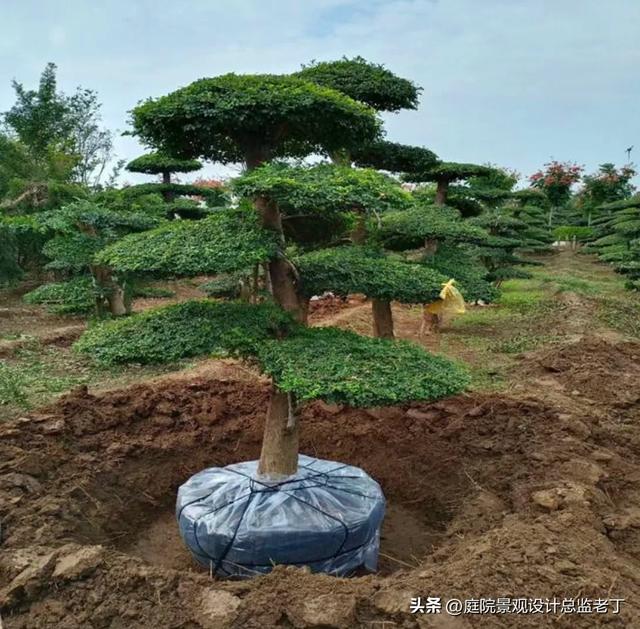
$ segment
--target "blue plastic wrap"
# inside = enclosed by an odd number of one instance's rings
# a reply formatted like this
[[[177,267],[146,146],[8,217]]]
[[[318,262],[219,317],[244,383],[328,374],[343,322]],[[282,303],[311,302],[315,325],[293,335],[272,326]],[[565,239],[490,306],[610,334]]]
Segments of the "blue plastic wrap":
[[[298,473],[278,481],[266,480],[257,476],[258,461],[240,463],[221,468],[208,468],[194,475],[179,488],[176,514],[182,538],[197,561],[221,576],[248,577],[269,572],[277,564],[307,566],[313,571],[345,576],[360,567],[373,571],[377,568],[381,524],[384,516],[385,500],[380,486],[362,470],[356,467],[300,455]]]

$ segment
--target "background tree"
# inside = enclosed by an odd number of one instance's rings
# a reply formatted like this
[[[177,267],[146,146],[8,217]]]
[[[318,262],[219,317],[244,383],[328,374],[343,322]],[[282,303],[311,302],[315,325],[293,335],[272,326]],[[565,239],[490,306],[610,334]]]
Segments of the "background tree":
[[[611,264],[617,272],[624,274],[627,279],[627,287],[636,290],[640,289],[640,194],[633,197],[603,205],[596,209],[600,217],[592,222],[597,233],[594,241],[588,245],[588,250],[595,252],[601,260]]]
[[[437,205],[446,205],[450,183],[461,181],[474,177],[478,177],[491,174],[492,168],[488,166],[453,162],[441,162],[427,170],[420,173],[410,173],[404,178],[408,181],[417,182],[432,182],[436,183],[436,189],[434,203]]]
[[[559,162],[555,160],[545,164],[543,169],[536,172],[529,177],[531,187],[541,190],[545,193],[550,203],[548,218],[548,225],[552,226],[557,222],[556,217],[571,199],[572,187],[580,180],[584,168],[574,163],[568,162]]]
[[[149,229],[159,224],[162,220],[147,213],[128,210],[124,212],[113,210],[89,200],[82,200],[40,215],[38,221],[55,235],[44,244],[43,252],[50,260],[46,268],[69,281],[45,284],[26,296],[26,300],[31,303],[42,303],[53,306],[57,312],[86,312],[93,302],[97,316],[102,316],[107,312],[114,316],[130,313],[131,292],[125,277],[116,278],[107,266],[95,262],[94,257],[103,247],[130,232]]]
[[[599,206],[628,198],[633,194],[635,188],[630,180],[637,174],[632,165],[626,165],[618,169],[611,163],[600,164],[598,171],[584,176],[582,180],[582,187],[576,196],[576,206],[581,212],[589,227]]]
[[[49,62],[43,72],[37,89],[29,90],[15,80],[12,84],[16,95],[16,102],[2,117],[8,132],[24,146],[32,160],[43,169],[55,154],[62,154],[72,161],[71,181],[83,185],[99,185],[108,163],[113,159],[113,132],[100,127],[100,104],[95,91],[79,88],[70,97],[57,90],[56,65]]]

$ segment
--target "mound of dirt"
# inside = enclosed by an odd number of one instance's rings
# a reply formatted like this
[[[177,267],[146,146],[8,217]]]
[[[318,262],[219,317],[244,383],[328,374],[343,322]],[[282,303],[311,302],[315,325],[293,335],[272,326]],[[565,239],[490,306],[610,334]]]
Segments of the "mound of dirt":
[[[625,411],[589,413],[589,407],[561,408],[524,394],[516,398],[477,393],[430,404],[358,410],[315,402],[304,409],[301,451],[314,456],[344,461],[362,467],[382,484],[390,506],[383,530],[379,574],[339,579],[280,566],[269,575],[245,582],[217,581],[195,566],[182,546],[172,514],[178,484],[203,467],[257,458],[269,389],[263,381],[204,375],[191,380],[172,378],[97,395],[81,387],[43,411],[0,426],[0,517],[3,521],[0,554],[0,604],[6,629],[72,628],[367,627],[387,621],[389,627],[624,627],[640,626],[640,490],[640,430],[635,422],[619,420]],[[407,613],[412,596],[452,598],[506,597],[625,598],[620,614],[426,616]],[[559,378],[559,386],[610,389],[621,385],[621,373],[638,378],[633,348],[589,342],[554,350],[559,359],[537,355],[525,367]],[[604,390],[599,399],[617,399]],[[601,381],[587,377],[595,368]]]
[[[640,344],[633,342],[614,342],[597,337],[585,337],[577,342],[561,346],[555,346],[539,353],[530,362],[527,372],[532,375],[546,375],[550,374],[572,394],[583,396],[595,402],[626,409],[633,408],[640,400]]]

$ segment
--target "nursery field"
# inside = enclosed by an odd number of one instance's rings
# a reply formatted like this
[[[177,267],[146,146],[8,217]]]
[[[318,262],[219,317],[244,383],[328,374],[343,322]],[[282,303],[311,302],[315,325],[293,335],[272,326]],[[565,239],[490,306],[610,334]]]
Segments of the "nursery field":
[[[430,627],[438,629],[477,627],[640,627],[640,301],[608,267],[589,255],[563,251],[538,258],[543,263],[530,269],[532,278],[505,280],[496,304],[472,307],[437,333],[420,334],[422,308],[393,304],[395,334],[468,366],[472,382],[467,392],[430,403],[414,402],[392,407],[354,408],[314,400],[301,408],[301,453],[360,466],[383,486],[387,501],[378,573],[347,578],[314,575],[296,568],[277,567],[268,576],[242,581],[214,580],[194,563],[180,540],[173,513],[178,485],[200,469],[259,457],[269,381],[248,365],[228,359],[187,359],[159,366],[101,367],[70,348],[85,328],[84,319],[48,314],[43,307],[23,303],[24,285],[0,293],[0,601],[5,629],[171,627],[190,629],[228,627]],[[429,615],[408,613],[411,599],[418,596],[447,599],[498,598],[624,599],[618,614]],[[356,295],[345,300],[327,298],[311,303],[309,325],[336,326],[369,336],[372,327],[370,302]],[[135,311],[196,296],[201,279],[159,283],[175,297],[135,301]]]

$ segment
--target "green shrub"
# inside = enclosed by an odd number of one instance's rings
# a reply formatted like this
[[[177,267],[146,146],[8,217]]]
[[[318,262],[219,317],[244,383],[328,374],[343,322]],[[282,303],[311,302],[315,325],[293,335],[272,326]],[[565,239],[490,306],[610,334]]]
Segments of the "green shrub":
[[[411,264],[399,259],[385,255],[375,250],[357,246],[347,246],[315,251],[298,257],[295,262],[299,270],[302,290],[307,296],[319,295],[327,291],[346,296],[353,293],[362,293],[370,297],[390,301],[395,300],[405,303],[430,303],[438,299],[443,284],[448,279],[433,269],[417,264]]]
[[[331,403],[342,403],[361,407],[399,404],[407,401],[436,399],[454,394],[462,390],[468,383],[467,373],[448,360],[428,353],[419,346],[409,342],[370,338],[335,328],[300,328],[284,340],[267,340],[257,345],[257,359],[263,371],[272,377],[283,391],[293,392],[300,400],[322,399]]]
[[[272,304],[251,305],[235,302],[216,302],[205,300],[195,300],[151,310],[124,318],[99,323],[89,329],[74,346],[75,350],[91,355],[99,362],[107,365],[123,363],[163,363],[200,355],[232,353],[250,348],[259,340],[277,335],[290,326],[290,318],[284,311]]]
[[[556,241],[570,241],[575,238],[577,241],[582,242],[589,240],[595,236],[595,232],[594,228],[586,226],[559,226],[554,229],[553,234]]]
[[[166,288],[146,285],[135,285],[132,291],[132,296],[135,298],[170,298],[175,296],[175,291]]]
[[[487,270],[475,256],[460,247],[448,245],[440,245],[434,256],[425,257],[421,263],[436,270],[447,278],[456,280],[456,285],[467,302],[482,300],[486,303],[490,303],[496,300],[500,292],[488,279]]]
[[[229,298],[234,299],[239,297],[241,292],[241,286],[242,282],[247,280],[250,276],[250,272],[239,273],[223,274],[199,286],[199,289],[209,297],[222,298]]]
[[[94,310],[96,294],[93,279],[87,275],[64,282],[44,284],[24,295],[24,302],[31,304],[44,304],[50,312],[57,314],[84,314]]]

